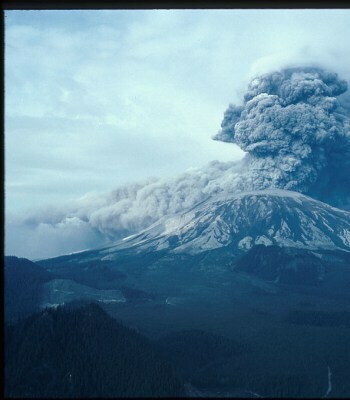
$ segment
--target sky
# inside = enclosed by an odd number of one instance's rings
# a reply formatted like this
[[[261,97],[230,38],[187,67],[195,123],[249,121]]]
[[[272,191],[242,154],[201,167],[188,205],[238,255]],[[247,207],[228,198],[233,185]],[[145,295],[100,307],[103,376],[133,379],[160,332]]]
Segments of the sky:
[[[21,221],[41,210],[48,210],[83,199],[155,177],[167,179],[203,166],[214,160],[225,162],[240,160],[245,153],[236,145],[211,140],[218,131],[228,103],[239,103],[250,80],[256,75],[286,66],[319,65],[334,71],[350,83],[350,10],[160,10],[6,11],[5,19],[5,252],[31,258],[55,255],[66,251],[77,250],[95,240],[95,235],[89,233],[87,243],[80,242],[72,249],[63,238],[55,233],[48,252],[43,252],[42,246],[23,240],[31,231],[21,229]],[[33,233],[33,240],[42,241],[48,236],[46,230],[37,237]]]

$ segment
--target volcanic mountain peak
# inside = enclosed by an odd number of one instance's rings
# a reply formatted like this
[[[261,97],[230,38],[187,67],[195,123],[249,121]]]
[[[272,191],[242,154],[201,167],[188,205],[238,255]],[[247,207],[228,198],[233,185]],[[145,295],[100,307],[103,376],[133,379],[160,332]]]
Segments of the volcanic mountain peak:
[[[194,254],[223,247],[230,247],[233,253],[243,252],[258,244],[273,245],[312,249],[338,249],[350,251],[350,213],[330,206],[326,204],[299,193],[280,189],[272,189],[240,193],[231,197],[223,196],[211,197],[187,211],[160,220],[141,233],[127,237],[120,242],[101,252],[110,254],[115,251],[128,249],[139,252],[165,250],[176,253],[187,253]]]

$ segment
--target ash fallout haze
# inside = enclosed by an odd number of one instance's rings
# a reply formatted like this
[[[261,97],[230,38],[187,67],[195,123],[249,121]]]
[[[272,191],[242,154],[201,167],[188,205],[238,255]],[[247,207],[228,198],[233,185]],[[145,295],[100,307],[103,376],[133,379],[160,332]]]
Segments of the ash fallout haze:
[[[349,115],[350,101],[348,86],[350,82],[350,10],[172,10],[136,11],[7,11],[5,21],[5,254],[38,259],[105,245],[149,227],[163,217],[174,215],[216,195],[234,195],[246,191],[275,188],[298,192],[347,211],[350,203],[350,119]]]

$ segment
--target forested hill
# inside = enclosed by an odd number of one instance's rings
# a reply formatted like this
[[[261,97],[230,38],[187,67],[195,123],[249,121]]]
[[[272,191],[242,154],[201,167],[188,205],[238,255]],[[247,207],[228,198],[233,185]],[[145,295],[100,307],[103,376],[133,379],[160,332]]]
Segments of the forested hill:
[[[137,333],[125,327],[109,316],[97,304],[87,304],[77,307],[61,306],[55,309],[47,309],[13,325],[6,327],[5,336],[5,397],[33,397],[130,397],[179,396],[183,395],[183,385],[176,377],[172,366],[163,358],[149,341]]]
[[[11,321],[29,316],[34,310],[38,310],[41,302],[42,292],[42,285],[56,277],[44,268],[24,258],[20,258],[13,256],[6,256],[4,259],[4,268],[5,316],[6,321]]]

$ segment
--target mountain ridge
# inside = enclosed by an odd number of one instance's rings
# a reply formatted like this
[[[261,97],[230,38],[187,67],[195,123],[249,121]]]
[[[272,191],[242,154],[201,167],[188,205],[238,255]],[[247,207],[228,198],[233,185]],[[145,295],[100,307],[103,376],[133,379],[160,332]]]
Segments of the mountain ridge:
[[[350,212],[338,209],[299,193],[278,189],[254,191],[240,193],[234,196],[219,196],[205,200],[189,210],[161,220],[139,233],[125,238],[114,245],[101,249],[101,254],[107,254],[106,259],[115,251],[123,250],[144,251],[153,251],[166,250],[173,253],[180,252],[194,254],[204,251],[229,246],[237,253],[246,251],[255,245],[263,244],[268,245],[279,245],[283,247],[295,247],[313,250],[322,249],[350,251]]]

